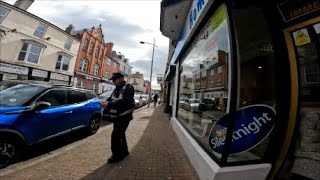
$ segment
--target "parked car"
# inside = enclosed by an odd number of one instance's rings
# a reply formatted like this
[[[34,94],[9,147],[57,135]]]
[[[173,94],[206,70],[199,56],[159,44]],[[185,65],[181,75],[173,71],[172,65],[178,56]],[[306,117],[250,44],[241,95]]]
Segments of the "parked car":
[[[98,99],[92,91],[85,90],[72,87],[51,84],[47,82],[23,81],[1,81],[0,86],[0,168],[6,167],[17,159],[22,153],[24,147],[76,130],[84,127],[88,133],[93,134],[97,132],[99,128],[103,109],[100,104]]]
[[[211,119],[212,121],[216,121],[220,119],[225,113],[225,111],[224,109],[220,107],[219,102],[219,98],[202,98],[199,104],[198,110],[199,108],[199,113],[200,117],[207,119]],[[223,98],[223,102],[226,103],[227,103],[227,98]]]
[[[199,99],[187,99],[185,104],[184,105],[185,110],[192,112],[199,112],[198,106],[199,108],[199,101],[200,103]]]
[[[141,95],[135,94],[134,96],[135,104],[135,108],[139,108],[143,106],[143,102],[142,97]]]

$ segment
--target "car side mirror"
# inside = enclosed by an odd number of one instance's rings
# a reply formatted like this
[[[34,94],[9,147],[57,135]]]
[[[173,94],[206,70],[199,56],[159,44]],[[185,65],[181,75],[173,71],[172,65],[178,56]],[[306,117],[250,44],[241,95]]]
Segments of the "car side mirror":
[[[38,102],[37,102],[33,108],[33,112],[34,110],[35,112],[50,108],[51,107],[51,103],[42,101]]]

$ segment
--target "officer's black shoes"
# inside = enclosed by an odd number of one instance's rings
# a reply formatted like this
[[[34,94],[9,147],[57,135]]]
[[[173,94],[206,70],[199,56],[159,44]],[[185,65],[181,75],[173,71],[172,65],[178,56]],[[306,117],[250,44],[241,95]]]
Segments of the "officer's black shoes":
[[[123,157],[119,156],[113,156],[108,159],[108,163],[116,163],[121,161],[122,159],[123,161]]]
[[[124,153],[120,156],[113,156],[108,159],[108,163],[116,163],[121,161],[130,154],[129,153],[128,151]]]

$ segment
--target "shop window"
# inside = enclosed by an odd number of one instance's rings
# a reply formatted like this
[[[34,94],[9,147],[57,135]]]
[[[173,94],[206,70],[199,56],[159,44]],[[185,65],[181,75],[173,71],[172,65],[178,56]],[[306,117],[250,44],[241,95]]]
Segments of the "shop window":
[[[85,83],[83,81],[79,81],[78,83],[78,87],[81,88],[85,88]]]
[[[24,42],[21,50],[19,54],[18,60],[23,61],[25,61],[31,63],[38,64],[40,59],[40,55],[42,51],[42,47],[39,45],[28,43]]]
[[[48,26],[45,25],[40,23],[36,29],[33,35],[39,38],[42,38],[44,35],[48,27]]]
[[[179,106],[177,113],[177,118],[181,123],[199,143],[203,145],[207,152],[219,159],[221,158],[221,154],[214,152],[210,146],[209,141],[210,132],[215,123],[228,112],[228,106],[227,99],[229,92],[229,87],[210,88],[214,81],[209,79],[214,75],[214,68],[224,64],[229,64],[230,60],[230,44],[229,27],[227,18],[225,5],[221,5],[213,14],[192,43],[186,54],[184,59],[180,61],[182,69],[180,76],[180,83],[184,76],[188,78],[196,77],[192,82],[192,87],[196,87],[191,90],[189,94],[179,94],[180,100],[178,100]],[[211,98],[210,95],[222,91],[225,95],[224,101],[219,101],[219,98]],[[199,103],[182,102],[183,98],[188,99],[196,99]],[[228,81],[228,71],[227,70],[220,72],[220,76],[226,76],[226,81]],[[189,105],[197,108],[188,109]],[[207,71],[211,76],[206,75]]]
[[[71,38],[67,38],[65,43],[64,46],[65,49],[70,50],[72,46],[73,40]]]
[[[88,64],[88,60],[84,59],[81,59],[80,64],[79,70],[85,72],[87,71]]]
[[[61,55],[60,56],[59,54],[58,59],[56,63],[55,69],[59,70],[68,71],[69,67],[70,60],[71,58]]]
[[[96,85],[97,84],[93,84],[92,89],[95,94],[96,92],[96,88],[97,90]]]
[[[7,14],[8,14],[9,10],[3,7],[0,7],[0,24],[4,19]]]
[[[242,141],[244,139],[251,138],[252,142],[243,143],[241,148],[245,148],[242,150],[235,151],[228,155],[227,162],[237,162],[255,160],[262,160],[265,156],[268,145],[270,141],[269,138],[273,132],[273,128],[276,123],[275,114],[275,106],[276,102],[275,95],[275,76],[274,71],[275,59],[272,46],[271,36],[269,32],[269,27],[267,23],[258,1],[246,8],[240,5],[243,1],[237,1],[232,8],[232,14],[236,35],[236,41],[238,53],[238,78],[239,83],[238,88],[237,112],[243,112],[256,107],[261,108],[263,106],[264,110],[249,121],[246,121],[246,118],[239,118],[234,120],[234,126],[232,140],[231,144],[235,144]],[[229,152],[233,151],[235,148],[230,145]],[[225,72],[221,65],[221,70],[219,71]],[[262,135],[258,134],[262,132],[267,132]]]

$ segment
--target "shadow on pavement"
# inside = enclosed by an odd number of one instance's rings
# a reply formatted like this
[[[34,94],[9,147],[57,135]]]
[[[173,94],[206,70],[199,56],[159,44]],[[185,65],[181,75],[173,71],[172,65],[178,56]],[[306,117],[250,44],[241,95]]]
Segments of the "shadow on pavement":
[[[85,130],[86,129],[79,129],[79,130],[63,135],[35,144],[26,148],[25,155],[24,153],[23,157],[16,163],[24,161],[40,156],[44,154],[49,154],[53,151],[63,147],[69,144],[71,144],[80,140],[84,139],[88,137],[88,135]],[[101,121],[100,128],[101,128],[112,123],[105,121]]]
[[[175,134],[171,128],[168,114],[163,113],[163,107],[157,107],[151,116],[144,116],[142,120],[150,120],[141,138],[133,148],[131,151],[129,156],[119,163],[111,164],[106,163],[81,179],[84,180],[95,179],[99,180],[106,179],[110,180],[115,179],[115,180],[122,179],[174,179],[178,177],[185,180],[192,180],[199,179],[194,175],[194,171],[190,166],[183,150]],[[127,137],[131,136],[127,133]]]

